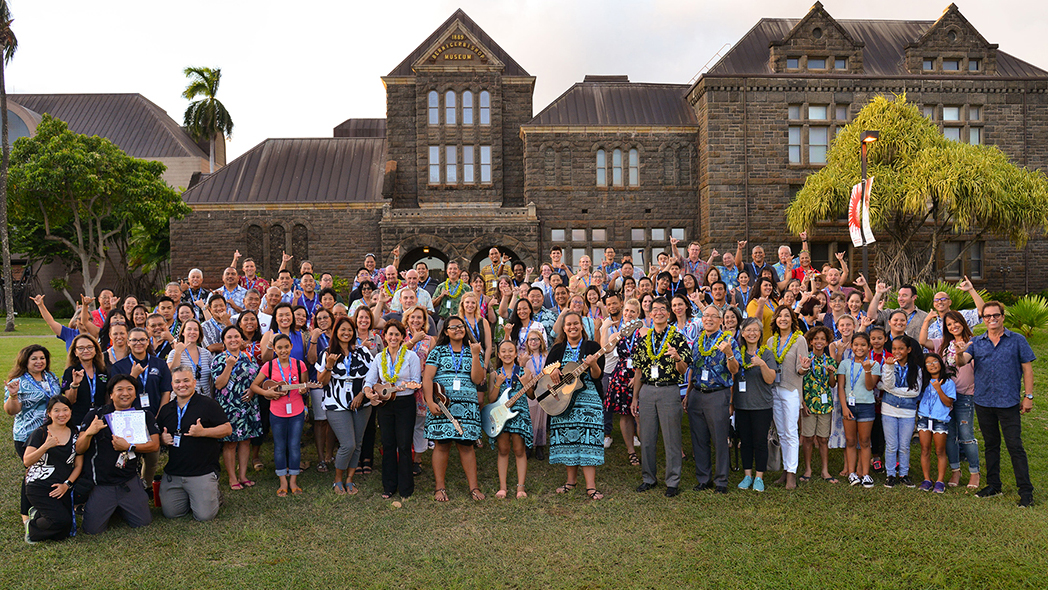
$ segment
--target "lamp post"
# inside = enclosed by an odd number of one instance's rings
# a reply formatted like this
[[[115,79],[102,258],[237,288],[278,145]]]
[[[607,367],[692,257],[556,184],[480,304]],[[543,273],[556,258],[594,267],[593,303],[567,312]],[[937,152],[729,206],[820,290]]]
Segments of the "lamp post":
[[[865,202],[866,190],[868,177],[867,174],[867,152],[869,145],[878,140],[879,136],[879,131],[873,130],[865,130],[861,132],[860,139],[861,145],[860,149],[861,171],[861,192],[863,203]],[[864,238],[862,249],[862,262],[863,276],[869,280],[868,261],[867,245]]]

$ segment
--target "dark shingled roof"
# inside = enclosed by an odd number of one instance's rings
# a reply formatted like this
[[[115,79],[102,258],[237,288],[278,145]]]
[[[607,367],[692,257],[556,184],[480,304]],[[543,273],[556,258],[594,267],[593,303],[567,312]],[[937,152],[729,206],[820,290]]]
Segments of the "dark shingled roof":
[[[865,43],[863,50],[863,62],[866,75],[881,76],[907,76],[911,75],[905,68],[905,46],[917,41],[936,21],[860,20],[837,19],[838,23],[856,40]],[[783,39],[801,19],[764,18],[759,21],[733,48],[704,75],[709,76],[758,75],[772,74],[769,64],[769,43]],[[1004,52],[997,50],[997,77],[1048,77],[1048,72]],[[805,77],[816,77],[821,75],[805,73]]]
[[[441,41],[441,36],[448,27],[456,20],[460,20],[464,28],[475,36],[480,45],[487,49],[490,55],[494,57],[504,64],[503,76],[531,76],[511,57],[461,9],[457,9],[454,13],[393,70],[389,73],[389,77],[414,76],[413,64],[421,58],[429,49],[433,45]]]
[[[147,159],[167,157],[195,157],[207,159],[208,155],[192,139],[164,110],[139,94],[8,94],[9,99],[37,113],[51,115],[67,123],[71,131],[91,136],[101,136],[110,140],[132,157]]]
[[[684,98],[689,85],[666,84],[630,83],[625,76],[586,76],[583,82],[575,84],[522,127],[563,126],[658,126],[669,127],[698,125],[694,111]]]
[[[359,138],[368,137],[373,137],[384,138],[386,131],[386,119],[382,118],[350,118],[334,128],[334,137],[355,137]]]
[[[217,203],[231,205],[243,203],[347,203],[380,202],[384,168],[385,138],[315,138],[311,139],[267,139],[183,193],[184,198],[189,205]]]

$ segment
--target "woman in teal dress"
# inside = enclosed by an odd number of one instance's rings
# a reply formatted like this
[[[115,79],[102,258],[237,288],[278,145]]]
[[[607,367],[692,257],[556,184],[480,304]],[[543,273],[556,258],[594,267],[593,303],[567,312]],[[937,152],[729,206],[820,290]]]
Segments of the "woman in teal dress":
[[[527,497],[525,490],[525,480],[527,468],[526,448],[532,448],[532,426],[527,398],[522,394],[509,409],[517,414],[506,422],[493,444],[497,445],[498,459],[497,463],[500,486],[495,498],[505,498],[507,494],[507,482],[509,462],[511,453],[515,458],[518,479],[516,495],[518,499]],[[489,402],[494,404],[505,391],[510,400],[521,390],[524,371],[516,362],[517,347],[512,340],[504,340],[498,347],[497,369],[489,373]]]
[[[549,437],[549,463],[554,464],[564,464],[567,468],[566,484],[556,489],[557,493],[567,493],[577,486],[578,468],[582,467],[586,485],[586,494],[593,500],[603,499],[603,494],[597,490],[595,481],[596,466],[604,464],[603,431],[603,407],[595,383],[601,379],[605,360],[603,355],[597,355],[601,347],[595,342],[585,338],[581,314],[570,312],[564,316],[564,329],[556,344],[552,347],[546,360],[546,366],[559,361],[562,367],[570,362],[581,362],[589,367],[579,377],[582,381],[580,388],[575,391],[572,403],[566,411],[550,418]],[[554,383],[560,379],[561,368],[551,372]]]
[[[232,426],[232,433],[223,439],[223,457],[231,489],[237,490],[256,485],[247,476],[251,439],[262,435],[262,423],[258,400],[249,388],[260,368],[244,349],[252,344],[243,339],[240,329],[235,326],[229,326],[222,331],[221,338],[225,350],[212,358],[211,373],[215,378],[214,397],[224,411]]]
[[[473,443],[481,436],[480,412],[481,395],[476,386],[484,382],[485,372],[481,358],[482,346],[469,334],[464,320],[458,316],[450,316],[446,321],[434,349],[430,351],[423,374],[423,391],[429,411],[426,421],[426,438],[436,443],[432,459],[436,483],[435,500],[442,502],[448,501],[445,484],[445,478],[452,442],[457,444],[460,459],[467,478],[471,496],[475,500],[483,500],[485,496],[478,487],[476,460]],[[434,401],[434,383],[441,385],[449,399],[448,411],[456,418],[464,432],[460,434]]]

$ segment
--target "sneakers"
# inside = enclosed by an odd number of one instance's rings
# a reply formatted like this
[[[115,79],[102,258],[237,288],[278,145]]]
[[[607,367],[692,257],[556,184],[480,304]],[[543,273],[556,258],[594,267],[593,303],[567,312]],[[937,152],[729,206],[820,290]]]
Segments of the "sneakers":
[[[754,480],[753,484],[752,489],[757,492],[761,492],[765,491],[764,483],[762,478],[759,477]]]
[[[923,480],[918,489],[925,492],[933,490],[933,483],[929,480]]]
[[[863,476],[861,482],[864,488],[868,488],[867,489],[875,487],[874,479],[868,474]]]
[[[29,530],[30,526],[30,522],[36,517],[37,510],[34,506],[29,509],[28,515],[29,517],[24,523],[25,532],[24,537],[25,542],[29,544],[36,544],[36,541],[31,540]]]
[[[753,483],[754,479],[751,475],[746,475],[743,479],[738,486],[739,489],[749,489]]]
[[[1002,492],[991,486],[987,486],[983,488],[983,489],[976,493],[976,497],[981,498],[990,498],[998,495]]]
[[[946,490],[946,486],[944,482],[938,481],[934,485],[933,492],[937,494],[943,494]]]
[[[613,440],[610,436],[605,436],[603,443],[603,445],[605,449],[609,448],[612,444]]]
[[[860,484],[861,480],[857,474],[853,472],[854,473],[850,473],[848,477],[849,485],[854,486]]]
[[[1032,494],[1028,496],[1020,496],[1020,499],[1017,505],[1021,508],[1027,508],[1033,506],[1033,499]]]
[[[902,485],[909,488],[914,488],[915,485],[907,474],[898,478],[897,482]]]
[[[896,486],[897,480],[897,476],[888,476],[883,486],[887,488],[892,488]]]
[[[878,458],[873,460],[871,465],[874,472],[884,472],[885,468],[883,462]]]
[[[636,447],[640,447],[641,445],[641,443],[638,437],[634,436],[633,439],[635,448]]]

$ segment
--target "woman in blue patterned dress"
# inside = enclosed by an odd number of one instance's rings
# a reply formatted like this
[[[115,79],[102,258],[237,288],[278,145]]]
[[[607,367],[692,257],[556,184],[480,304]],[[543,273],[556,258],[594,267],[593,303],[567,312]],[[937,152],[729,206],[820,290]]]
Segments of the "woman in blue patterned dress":
[[[496,440],[498,453],[498,471],[500,487],[495,498],[505,498],[507,494],[507,479],[511,451],[515,458],[518,479],[516,495],[518,499],[528,497],[524,489],[527,466],[526,448],[532,448],[532,425],[526,395],[521,395],[509,409],[518,414],[507,421]],[[499,344],[497,364],[498,369],[489,373],[489,400],[491,404],[497,401],[502,392],[507,391],[510,399],[521,390],[524,371],[516,362],[516,346],[512,340],[505,340]]]
[[[596,466],[604,464],[603,406],[595,385],[601,378],[605,360],[603,355],[597,355],[601,347],[595,342],[585,338],[581,316],[575,312],[568,312],[564,317],[564,329],[556,344],[552,347],[546,360],[547,365],[560,361],[562,366],[569,362],[581,362],[590,368],[579,377],[583,384],[574,394],[573,402],[565,412],[550,417],[549,438],[550,442],[549,459],[550,464],[564,464],[567,468],[566,483],[557,489],[557,493],[567,493],[577,486],[578,469],[581,465],[585,481],[587,495],[594,500],[603,499],[603,494],[597,490],[595,480]],[[560,368],[550,372],[555,383],[560,379]]]
[[[430,413],[426,422],[426,438],[436,442],[432,459],[435,477],[435,499],[440,502],[448,501],[445,485],[445,478],[452,442],[457,443],[460,460],[464,469],[472,498],[479,501],[485,498],[478,486],[476,459],[473,443],[481,436],[479,408],[482,398],[476,387],[484,381],[485,371],[481,358],[483,346],[474,340],[468,331],[464,320],[458,316],[450,316],[446,321],[435,347],[428,356],[423,374],[423,391]],[[434,383],[441,385],[449,399],[448,410],[458,421],[463,431],[460,435],[449,419],[443,415],[433,397]]]
[[[231,490],[236,490],[256,485],[247,476],[251,439],[262,435],[262,421],[258,401],[250,386],[258,372],[258,365],[243,349],[251,343],[245,342],[239,329],[235,326],[228,326],[221,332],[221,340],[226,350],[215,355],[211,362],[211,374],[215,376],[214,391],[215,399],[223,409],[233,429],[232,433],[223,439],[223,458]]]

